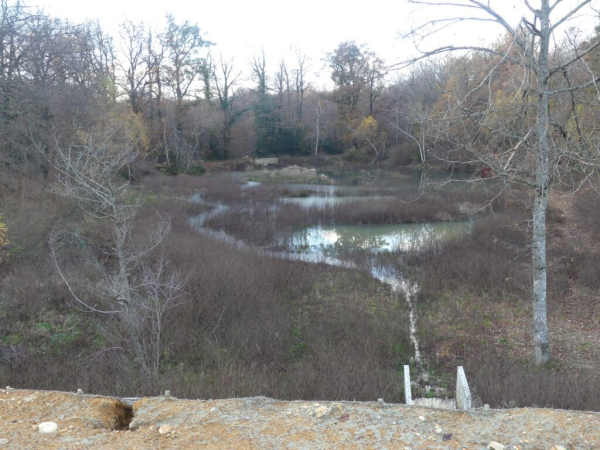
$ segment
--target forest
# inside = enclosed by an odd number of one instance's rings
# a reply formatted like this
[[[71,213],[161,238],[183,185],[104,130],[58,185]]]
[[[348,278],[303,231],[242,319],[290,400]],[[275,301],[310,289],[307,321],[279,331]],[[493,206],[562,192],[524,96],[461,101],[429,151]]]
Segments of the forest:
[[[198,23],[166,16],[161,30],[128,20],[111,36],[99,22],[70,23],[18,1],[0,0],[0,382],[14,387],[72,390],[127,396],[154,394],[167,389],[184,398],[221,398],[262,395],[285,399],[403,400],[402,367],[407,363],[418,374],[416,392],[421,397],[451,397],[456,365],[464,365],[477,401],[497,407],[534,406],[600,411],[600,399],[588,392],[600,389],[600,257],[599,136],[600,26],[589,31],[570,28],[560,36],[547,20],[552,11],[547,0],[533,22],[524,21],[485,47],[438,47],[401,64],[388,64],[366,43],[344,41],[317,60],[296,47],[277,61],[261,48],[249,62],[226,58]],[[277,156],[279,168],[259,169],[254,159]],[[328,88],[316,89],[316,74],[331,81]]]

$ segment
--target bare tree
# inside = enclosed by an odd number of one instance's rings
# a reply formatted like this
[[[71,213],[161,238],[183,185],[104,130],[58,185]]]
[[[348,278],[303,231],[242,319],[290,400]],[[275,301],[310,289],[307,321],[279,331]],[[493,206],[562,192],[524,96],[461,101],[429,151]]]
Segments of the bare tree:
[[[261,55],[254,55],[250,62],[252,74],[253,78],[257,85],[257,93],[261,96],[265,96],[268,90],[267,82],[268,83],[266,68],[266,59],[264,49],[261,49]]]
[[[562,180],[561,171],[568,167],[576,188],[589,181],[598,167],[598,143],[590,138],[585,146],[571,137],[566,123],[575,112],[566,116],[550,105],[561,100],[561,96],[594,87],[599,78],[584,61],[600,44],[597,36],[586,42],[571,42],[571,52],[559,52],[554,46],[559,28],[590,4],[591,0],[572,2],[566,12],[558,16],[559,7],[568,6],[564,0],[523,1],[528,13],[515,27],[493,7],[493,1],[467,0],[410,0],[415,4],[430,7],[449,7],[447,16],[424,23],[410,33],[422,55],[411,62],[434,56],[460,53],[460,58],[448,59],[455,70],[445,86],[438,111],[430,114],[432,137],[443,143],[444,151],[439,157],[452,164],[474,163],[485,166],[496,176],[526,186],[533,195],[532,223],[532,239],[533,359],[536,364],[546,363],[550,358],[547,318],[546,214],[549,191],[554,181]],[[471,21],[484,22],[499,25],[507,35],[506,40],[496,45],[445,45],[430,49],[422,49],[423,40],[448,27]],[[577,84],[565,82],[564,70],[570,70],[578,64],[585,65]],[[462,70],[461,65],[469,58],[480,70]]]
[[[167,15],[167,28],[161,36],[161,41],[165,50],[164,67],[167,83],[173,92],[176,103],[176,120],[178,129],[182,130],[183,110],[183,101],[190,94],[190,90],[197,76],[201,74],[202,66],[202,61],[199,54],[201,49],[213,44],[204,39],[197,24],[191,24],[187,21],[181,24],[177,24],[172,16]]]
[[[223,115],[222,132],[222,159],[229,160],[229,154],[231,138],[231,129],[238,118],[242,115],[245,110],[237,111],[234,110],[234,105],[236,98],[236,88],[241,72],[234,72],[233,59],[229,61],[224,61],[222,55],[219,57],[219,65],[213,64],[211,72],[212,78],[221,110]]]
[[[145,27],[143,23],[136,24],[131,21],[126,21],[120,26],[121,59],[116,61],[121,73],[120,86],[127,94],[133,112],[137,114],[142,110],[142,103],[145,98],[145,90],[148,80],[149,65],[145,56],[147,36]]]
[[[309,85],[306,81],[307,73],[310,67],[310,59],[298,49],[296,49],[296,59],[297,65],[293,72],[295,77],[296,103],[297,114],[298,120],[302,121],[304,100],[305,93],[309,87]]]
[[[114,239],[109,251],[114,264],[97,262],[96,266],[102,267],[101,276],[93,285],[87,285],[87,295],[79,294],[61,269],[57,256],[59,249],[67,243],[69,234],[65,230],[53,231],[50,246],[56,267],[61,277],[80,306],[95,313],[115,315],[126,332],[137,365],[142,375],[152,374],[158,377],[160,337],[160,330],[165,312],[178,304],[183,292],[184,281],[178,273],[167,273],[165,261],[160,258],[152,264],[151,254],[162,241],[170,230],[170,221],[162,216],[144,239],[136,239],[133,230],[140,203],[131,200],[128,181],[123,175],[128,166],[136,157],[135,149],[136,144],[122,127],[114,127],[106,131],[89,134],[87,141],[64,148],[57,142],[50,162],[57,174],[52,189],[56,194],[77,200],[82,210],[92,217],[110,223]],[[145,338],[144,329],[150,327],[150,338]]]

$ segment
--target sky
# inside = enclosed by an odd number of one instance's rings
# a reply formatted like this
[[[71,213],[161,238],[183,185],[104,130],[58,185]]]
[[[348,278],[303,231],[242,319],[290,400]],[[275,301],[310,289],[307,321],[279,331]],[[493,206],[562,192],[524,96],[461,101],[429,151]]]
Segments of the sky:
[[[120,23],[127,19],[137,22],[142,21],[159,30],[165,23],[165,15],[170,12],[178,22],[186,21],[197,23],[208,39],[216,44],[211,51],[216,54],[220,53],[227,59],[234,58],[235,64],[246,71],[250,58],[264,48],[269,72],[274,72],[278,60],[292,56],[296,47],[311,58],[312,75],[317,85],[328,83],[328,74],[321,74],[321,81],[317,76],[323,67],[323,56],[334,50],[339,43],[350,40],[366,44],[389,64],[398,63],[415,52],[411,42],[397,39],[399,34],[410,29],[411,25],[453,12],[439,8],[424,8],[409,4],[409,0],[306,0],[292,2],[288,0],[170,0],[166,1],[148,0],[38,0],[34,3],[51,15],[79,22],[89,19],[97,19],[110,34],[116,35]],[[464,24],[444,33],[438,42],[471,43],[494,40],[500,36],[501,30],[484,23]],[[525,12],[522,0],[492,0],[492,5],[500,10],[514,25]],[[598,15],[587,9],[576,20],[590,30]],[[563,0],[566,6],[574,4],[578,0]]]

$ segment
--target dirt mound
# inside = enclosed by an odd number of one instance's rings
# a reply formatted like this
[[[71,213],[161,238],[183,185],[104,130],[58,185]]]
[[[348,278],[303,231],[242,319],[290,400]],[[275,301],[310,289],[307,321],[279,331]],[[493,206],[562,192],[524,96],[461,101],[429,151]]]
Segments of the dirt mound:
[[[144,398],[136,401],[131,409],[130,401],[97,396],[44,391],[10,390],[0,392],[0,447],[19,449],[121,449],[144,448],[179,449],[205,448],[308,449],[382,448],[395,449],[452,449],[457,448],[484,449],[493,441],[502,444],[507,449],[585,449],[600,448],[600,414],[594,413],[541,409],[479,410],[466,412],[442,410],[382,403],[278,401],[261,397],[255,398],[219,400],[181,400],[169,397]],[[46,420],[58,423],[58,432],[46,434],[40,433],[37,426]]]

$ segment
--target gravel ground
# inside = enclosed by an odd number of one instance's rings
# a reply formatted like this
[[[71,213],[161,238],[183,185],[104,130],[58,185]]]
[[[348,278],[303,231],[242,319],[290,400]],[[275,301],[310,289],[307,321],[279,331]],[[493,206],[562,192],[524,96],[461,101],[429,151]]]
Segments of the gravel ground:
[[[117,431],[109,429],[128,421],[126,408],[116,399],[87,395],[47,391],[13,390],[0,390],[0,448],[21,449],[222,449],[485,449],[493,442],[491,449],[600,449],[600,413],[540,409],[480,410],[465,412],[383,403],[280,401],[259,397],[255,398],[216,400],[181,400],[170,397],[143,398],[134,403],[134,416],[128,430]],[[40,433],[38,425],[46,420],[58,424],[58,431],[47,434]]]

